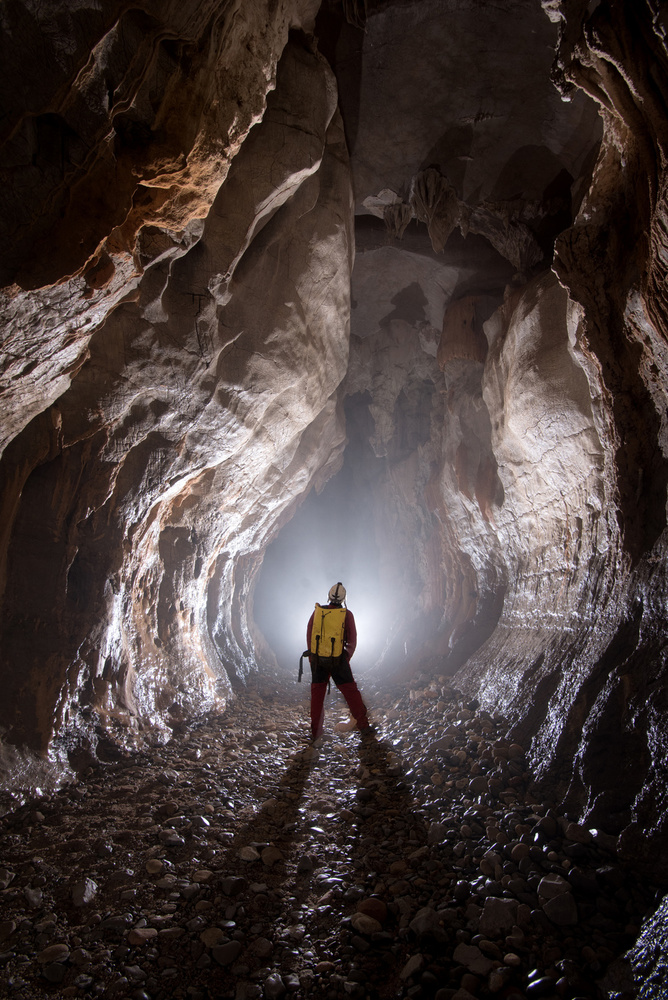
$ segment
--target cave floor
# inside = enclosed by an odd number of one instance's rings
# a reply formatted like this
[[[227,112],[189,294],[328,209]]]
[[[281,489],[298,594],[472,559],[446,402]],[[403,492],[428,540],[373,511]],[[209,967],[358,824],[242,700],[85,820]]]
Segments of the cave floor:
[[[637,937],[643,917],[655,906],[656,891],[617,865],[605,834],[593,836],[537,799],[521,747],[504,739],[504,721],[465,705],[443,677],[435,685],[379,691],[363,684],[378,732],[368,739],[348,729],[341,697],[333,690],[327,705],[326,734],[318,748],[307,742],[307,704],[270,689],[248,689],[223,713],[180,728],[173,739],[87,768],[74,784],[10,812],[2,819],[0,954],[8,996],[20,998],[54,997],[177,998],[369,998],[420,997],[448,1000],[477,998],[635,997],[631,968],[623,957]]]

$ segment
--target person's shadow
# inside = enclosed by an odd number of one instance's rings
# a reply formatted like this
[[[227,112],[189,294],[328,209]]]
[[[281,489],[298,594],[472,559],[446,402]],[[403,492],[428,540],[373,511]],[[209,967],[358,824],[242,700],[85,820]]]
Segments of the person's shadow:
[[[428,843],[427,829],[423,820],[415,811],[412,793],[406,781],[403,765],[390,743],[375,735],[361,736],[358,749],[359,762],[354,843],[352,849],[352,860],[358,872],[357,883],[364,886],[363,911],[380,918],[381,928],[364,935],[357,935],[352,947],[363,950],[364,969],[379,996],[389,996],[388,990],[402,990],[405,984],[400,984],[399,975],[405,963],[409,948],[408,915],[412,915],[402,898],[412,896],[414,892],[411,883],[416,874],[410,857]]]
[[[190,978],[192,996],[221,998],[237,996],[237,987],[258,969],[276,964],[272,925],[287,910],[280,887],[291,882],[292,874],[286,871],[285,861],[293,861],[301,846],[300,811],[312,770],[320,756],[316,748],[308,747],[293,754],[289,767],[278,782],[278,791],[273,798],[256,804],[253,814],[215,854],[216,880],[208,897],[216,892],[218,899],[210,911],[210,928],[215,932],[208,941],[192,950]],[[281,974],[289,972],[291,963],[279,954]],[[251,938],[237,926],[237,921],[242,926],[251,923]],[[312,868],[300,872],[298,861],[296,878],[308,876]]]
[[[321,958],[333,959],[338,976],[356,975],[360,948],[364,948],[364,967],[379,996],[401,986],[398,975],[405,963],[408,943],[404,908],[397,896],[411,891],[401,880],[414,874],[408,862],[404,871],[401,863],[428,840],[424,822],[413,812],[413,799],[399,759],[390,744],[376,737],[351,732],[342,739],[359,741],[356,748],[345,754],[351,782],[334,825],[330,817],[323,827],[307,817],[310,810],[309,784],[322,769],[323,782],[314,782],[314,798],[331,796],[326,773],[332,765],[340,767],[335,738],[294,753],[287,769],[274,786],[277,790],[271,799],[254,803],[253,814],[215,854],[216,878],[205,898],[217,900],[209,911],[209,926],[214,933],[208,944],[195,947],[191,954],[190,981],[202,998],[235,998],[245,982],[253,992],[270,975],[304,974],[299,944],[302,934]],[[356,935],[349,923],[360,898],[375,897],[388,901],[381,928],[370,935]],[[313,975],[310,996],[327,989],[328,972]],[[354,934],[357,941],[341,948],[332,941],[344,925],[349,942]],[[330,876],[337,886],[333,893],[325,892]],[[330,862],[328,844],[335,849]],[[219,939],[213,943],[217,926]]]

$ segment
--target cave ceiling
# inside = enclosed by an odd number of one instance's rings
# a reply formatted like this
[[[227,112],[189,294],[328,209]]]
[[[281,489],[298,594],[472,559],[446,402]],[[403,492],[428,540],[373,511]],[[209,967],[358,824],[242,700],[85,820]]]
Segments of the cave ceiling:
[[[374,300],[381,309],[411,284],[419,283],[426,298],[433,298],[440,284],[443,290],[428,322],[440,329],[445,302],[469,294],[501,294],[515,271],[530,270],[550,255],[555,235],[570,222],[579,185],[600,141],[601,127],[596,104],[579,91],[565,104],[551,81],[557,30],[535,2],[475,6],[464,3],[369,4],[364,31],[344,21],[333,38],[326,37],[322,44],[335,69],[351,161],[356,219],[356,262],[353,280],[352,333],[361,337],[370,331],[364,310]],[[414,255],[405,259],[407,277],[402,289],[396,261],[401,250]],[[514,227],[527,244],[524,258],[507,235]],[[417,278],[421,257],[431,257],[422,279]],[[378,275],[377,293],[372,294],[367,275]],[[428,188],[426,205],[419,202],[420,182]],[[428,318],[416,312],[415,321]]]

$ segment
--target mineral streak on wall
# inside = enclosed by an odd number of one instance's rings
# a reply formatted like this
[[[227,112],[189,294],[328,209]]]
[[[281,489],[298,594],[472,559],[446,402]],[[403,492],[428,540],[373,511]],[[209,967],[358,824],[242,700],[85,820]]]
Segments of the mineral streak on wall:
[[[584,0],[368,3],[364,28],[347,4],[292,0],[29,4],[14,0],[0,10],[3,103],[0,202],[2,283],[0,569],[3,700],[0,719],[10,741],[42,752],[59,740],[94,743],[97,723],[164,727],[224,701],[251,670],[276,668],[253,614],[253,594],[264,552],[310,491],[322,489],[344,464],[345,482],[364,497],[382,581],[394,581],[384,613],[391,622],[380,670],[447,672],[486,708],[502,707],[550,788],[572,813],[617,835],[624,856],[655,865],[665,840],[666,788],[659,775],[666,756],[666,485],[668,481],[667,108],[666,14],[658,0],[593,5]]]

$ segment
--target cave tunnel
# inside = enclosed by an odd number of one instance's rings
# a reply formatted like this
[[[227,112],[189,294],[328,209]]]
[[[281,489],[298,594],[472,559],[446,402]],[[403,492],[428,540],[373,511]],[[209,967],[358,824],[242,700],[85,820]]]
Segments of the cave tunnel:
[[[262,997],[625,1000],[668,997],[666,506],[668,479],[667,14],[662,0],[158,0],[12,1],[2,5],[1,227],[0,618],[2,827],[0,955],[9,995],[214,1000]],[[373,726],[357,733],[333,684],[323,736],[308,743],[310,674],[296,682],[309,616],[341,580],[359,633],[352,666]]]

